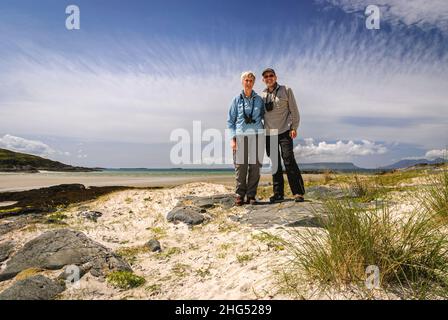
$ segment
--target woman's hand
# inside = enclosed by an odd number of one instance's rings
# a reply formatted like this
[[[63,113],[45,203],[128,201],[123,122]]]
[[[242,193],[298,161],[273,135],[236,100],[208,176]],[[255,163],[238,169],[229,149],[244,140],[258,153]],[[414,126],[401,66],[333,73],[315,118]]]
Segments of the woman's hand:
[[[236,138],[233,138],[231,141],[231,147],[233,151],[236,151],[237,149],[237,145]]]
[[[290,131],[290,136],[293,140],[294,139],[297,137],[297,131],[293,129],[291,130]]]

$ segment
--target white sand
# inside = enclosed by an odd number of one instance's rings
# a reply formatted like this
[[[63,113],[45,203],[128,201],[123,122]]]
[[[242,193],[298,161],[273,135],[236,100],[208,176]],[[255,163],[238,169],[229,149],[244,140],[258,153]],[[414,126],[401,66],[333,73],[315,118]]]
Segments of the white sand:
[[[234,208],[226,213],[221,209],[208,210],[213,217],[209,223],[191,228],[182,223],[174,224],[166,221],[166,215],[176,204],[179,198],[189,195],[204,196],[231,192],[231,188],[227,186],[203,183],[194,183],[177,187],[157,190],[129,190],[117,192],[100,198],[82,206],[102,212],[103,216],[95,223],[77,216],[80,209],[75,205],[64,213],[70,217],[65,220],[69,228],[82,231],[89,237],[114,250],[130,247],[141,246],[156,235],[159,237],[163,250],[162,254],[142,251],[138,254],[132,267],[136,274],[145,277],[147,283],[139,288],[123,291],[119,290],[87,274],[80,282],[80,288],[70,288],[63,293],[62,299],[121,299],[125,298],[146,299],[230,299],[285,298],[277,293],[275,278],[272,272],[285,261],[284,252],[271,249],[259,240],[253,239],[252,235],[260,232],[229,220],[227,215],[236,210],[245,210],[241,208]],[[16,239],[23,244],[53,226],[43,224],[33,228],[7,233],[8,239]],[[9,285],[10,281],[0,283],[0,289]]]

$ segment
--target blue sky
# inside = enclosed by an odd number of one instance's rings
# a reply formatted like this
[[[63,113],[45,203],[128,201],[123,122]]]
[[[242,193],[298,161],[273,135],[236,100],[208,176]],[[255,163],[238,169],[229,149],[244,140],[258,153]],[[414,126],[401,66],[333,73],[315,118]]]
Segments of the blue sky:
[[[80,1],[47,1],[1,0],[0,8],[0,146],[47,156],[71,164],[110,167],[169,167],[170,133],[177,128],[191,129],[193,120],[201,120],[204,128],[224,129],[229,102],[240,89],[239,74],[248,68],[259,74],[264,67],[271,66],[278,70],[279,82],[289,85],[295,92],[302,118],[296,150],[299,162],[324,161],[352,161],[361,166],[376,167],[405,158],[441,155],[448,144],[448,2],[441,0],[428,2],[415,0],[377,1],[351,0],[281,1]],[[381,30],[366,30],[364,11],[367,4],[377,4],[381,10]],[[65,28],[65,7],[70,4],[78,5],[81,12],[81,29],[70,31]],[[257,78],[256,91],[262,91],[262,82]]]

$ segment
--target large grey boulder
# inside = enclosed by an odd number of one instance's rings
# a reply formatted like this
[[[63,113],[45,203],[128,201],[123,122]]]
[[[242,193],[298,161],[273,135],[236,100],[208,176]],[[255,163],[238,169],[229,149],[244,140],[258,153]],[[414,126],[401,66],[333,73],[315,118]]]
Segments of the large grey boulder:
[[[0,282],[12,278],[20,272],[29,268],[37,268],[51,270],[56,270],[68,265],[84,266],[89,265],[89,269],[92,275],[97,276],[104,276],[110,271],[131,271],[130,267],[126,262],[116,255],[109,249],[98,243],[90,239],[81,232],[65,229],[59,229],[46,232],[25,244],[16,254],[11,257],[2,273],[0,273]]]
[[[36,275],[16,282],[10,287],[3,291],[0,295],[0,300],[50,300],[55,298],[55,296],[61,293],[65,290],[65,284],[61,281],[55,281],[48,278],[42,275]]]
[[[293,201],[286,201],[281,203],[269,204],[262,203],[257,205],[247,206],[247,213],[239,216],[231,216],[230,218],[235,221],[242,223],[245,223],[257,228],[269,228],[275,226],[300,227],[324,227],[323,219],[324,215],[321,203],[308,201],[300,203],[297,203]]]
[[[217,194],[219,195],[205,196],[202,197],[188,196],[183,199],[190,201],[194,206],[207,209],[212,208],[217,206],[221,207],[225,209],[229,209],[235,205],[235,196],[232,194]]]
[[[197,225],[203,223],[205,219],[202,213],[206,210],[195,207],[189,206],[177,206],[167,214],[167,220],[170,222],[183,222],[189,225]]]

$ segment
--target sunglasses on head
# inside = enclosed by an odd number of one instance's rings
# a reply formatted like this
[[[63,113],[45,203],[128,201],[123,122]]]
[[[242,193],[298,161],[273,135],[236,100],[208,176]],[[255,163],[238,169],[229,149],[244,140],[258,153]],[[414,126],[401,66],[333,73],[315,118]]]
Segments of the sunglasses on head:
[[[273,74],[267,74],[269,75],[265,75],[264,77],[265,79],[268,78],[272,78],[276,76]]]

